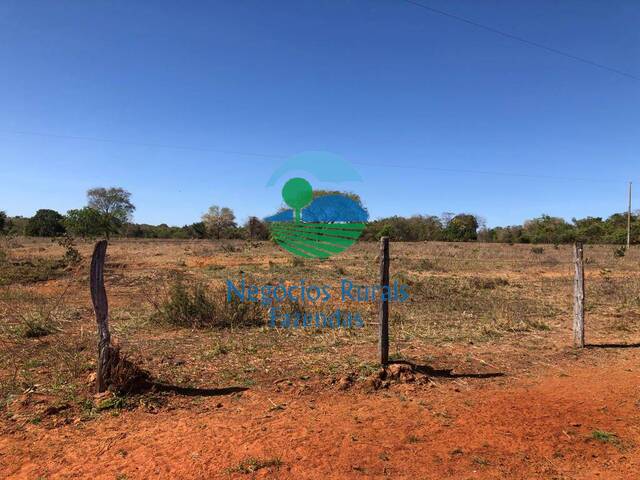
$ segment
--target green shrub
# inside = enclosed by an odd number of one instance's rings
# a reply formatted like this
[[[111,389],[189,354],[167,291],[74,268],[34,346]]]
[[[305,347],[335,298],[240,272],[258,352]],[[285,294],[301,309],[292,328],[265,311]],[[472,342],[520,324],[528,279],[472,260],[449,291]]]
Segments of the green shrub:
[[[618,443],[619,441],[618,437],[615,433],[599,430],[593,430],[591,437],[592,438],[603,443]]]
[[[155,319],[173,325],[192,328],[225,328],[259,326],[265,325],[266,312],[256,302],[242,302],[234,296],[231,301],[227,302],[226,291],[222,289],[211,291],[204,285],[200,283],[187,283],[182,277],[176,277],[169,286],[166,294],[155,306]]]

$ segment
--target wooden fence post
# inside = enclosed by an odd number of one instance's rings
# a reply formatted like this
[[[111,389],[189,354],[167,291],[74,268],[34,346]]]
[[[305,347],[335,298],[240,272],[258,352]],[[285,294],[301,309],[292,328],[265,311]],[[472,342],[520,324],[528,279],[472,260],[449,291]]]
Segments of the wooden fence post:
[[[379,307],[379,352],[380,364],[384,366],[388,363],[389,353],[389,328],[388,324],[389,312],[389,237],[382,237],[380,240],[380,283],[381,289]]]
[[[584,328],[584,305],[585,297],[584,274],[583,251],[583,245],[581,241],[574,244],[574,262],[575,266],[574,287],[574,313],[573,326],[574,346],[583,348],[585,335]]]
[[[108,322],[108,304],[106,292],[104,284],[104,265],[107,247],[107,240],[100,240],[95,246],[92,258],[90,272],[90,284],[91,296],[96,318],[98,329],[98,352],[97,375],[96,379],[98,392],[104,392],[108,386],[108,379],[109,371],[112,361],[111,356],[112,352]]]

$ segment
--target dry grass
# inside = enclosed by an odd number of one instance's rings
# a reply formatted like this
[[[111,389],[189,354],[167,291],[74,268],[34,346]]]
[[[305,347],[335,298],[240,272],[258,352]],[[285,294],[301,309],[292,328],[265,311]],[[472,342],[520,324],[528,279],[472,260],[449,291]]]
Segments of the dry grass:
[[[376,356],[377,308],[372,302],[341,306],[337,300],[342,277],[364,286],[377,283],[377,244],[359,243],[341,256],[323,261],[295,261],[271,243],[219,242],[200,241],[116,240],[109,245],[106,273],[113,336],[130,359],[163,382],[190,386],[269,385],[286,377],[323,385],[351,372],[360,377],[374,365]],[[529,245],[410,243],[391,245],[391,277],[409,286],[410,301],[391,305],[391,341],[393,357],[461,370],[496,369],[506,370],[523,369],[566,353],[570,338],[572,275],[570,246],[548,246],[534,252]],[[53,275],[8,276],[0,288],[0,396],[4,404],[27,392],[35,392],[53,401],[70,403],[69,413],[81,409],[92,396],[91,374],[95,367],[95,322],[89,301],[87,273],[92,244],[84,241],[76,246],[84,259],[77,270],[59,270]],[[630,342],[638,340],[640,311],[640,250],[633,248],[623,257],[614,256],[611,245],[586,247],[588,341]],[[304,306],[310,311],[343,309],[360,313],[367,325],[359,329],[274,329],[267,327],[263,308],[238,317],[238,306],[225,304],[224,280],[238,281],[243,276],[250,283],[267,284],[305,280],[331,287],[334,298],[324,306]],[[12,265],[41,265],[59,261],[65,254],[64,248],[47,240],[15,239],[4,249]],[[171,304],[170,284],[177,274],[184,279],[186,304]],[[197,315],[191,316],[194,301]],[[297,305],[286,305],[291,312]],[[165,321],[153,321],[160,315]]]

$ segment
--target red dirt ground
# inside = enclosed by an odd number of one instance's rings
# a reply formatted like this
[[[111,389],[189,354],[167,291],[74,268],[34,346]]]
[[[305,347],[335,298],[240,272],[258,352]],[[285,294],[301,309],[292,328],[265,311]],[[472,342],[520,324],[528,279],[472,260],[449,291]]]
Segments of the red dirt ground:
[[[610,478],[627,479],[640,477],[640,418],[639,351],[624,348],[613,355],[588,349],[577,359],[525,378],[438,380],[426,385],[395,385],[390,389],[367,394],[360,389],[313,391],[295,384],[284,389],[248,390],[241,395],[192,399],[189,409],[162,409],[156,415],[140,409],[122,412],[119,416],[102,415],[98,420],[48,430],[31,424],[24,431],[4,435],[0,440],[0,477],[20,479],[47,478],[142,479],[155,478],[206,479],[229,478],[328,479],[374,478],[413,479],[537,478],[564,479]],[[239,472],[237,466],[249,458],[282,460],[279,467],[255,465]],[[607,441],[592,437],[596,429],[616,434]]]

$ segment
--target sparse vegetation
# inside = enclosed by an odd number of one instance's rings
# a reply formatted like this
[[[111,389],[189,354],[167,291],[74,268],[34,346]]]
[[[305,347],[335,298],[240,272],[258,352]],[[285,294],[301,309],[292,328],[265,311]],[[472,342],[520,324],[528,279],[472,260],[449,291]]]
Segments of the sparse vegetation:
[[[249,457],[238,464],[237,466],[228,468],[226,473],[233,473],[250,474],[266,468],[272,468],[279,469],[283,462],[278,458],[268,458],[264,459],[252,457]]]
[[[618,443],[620,438],[614,433],[601,430],[593,430],[591,436],[593,439],[603,443]]]
[[[155,311],[155,318],[166,323],[178,326],[193,328],[227,328],[265,325],[264,312],[258,304],[250,302],[240,302],[235,296],[227,303],[226,291],[220,289],[211,291],[202,283],[190,283],[180,276],[176,276],[169,284],[166,295],[159,301],[153,303]]]
[[[114,338],[140,367],[164,384],[203,387],[242,386],[283,389],[264,404],[265,415],[283,415],[292,407],[280,396],[292,391],[339,389],[343,383],[358,392],[376,372],[377,303],[358,303],[343,307],[338,301],[340,280],[346,277],[363,286],[377,281],[376,244],[358,243],[338,259],[297,263],[270,242],[248,249],[244,240],[211,242],[113,241],[105,271],[110,301],[110,321]],[[566,345],[566,327],[572,281],[570,247],[546,248],[533,261],[529,246],[438,243],[393,244],[392,279],[407,285],[411,298],[405,303],[392,303],[390,329],[393,360],[465,372],[529,372],[532,364],[557,364],[557,345]],[[132,395],[140,370],[122,370],[122,385],[108,397],[95,398],[90,376],[95,370],[95,321],[86,293],[86,270],[67,268],[65,241],[3,238],[10,270],[21,263],[60,262],[59,270],[45,282],[27,283],[22,275],[0,289],[0,339],[9,355],[0,355],[0,406],[10,425],[26,422],[48,428],[55,422],[93,421],[131,409],[159,410],[166,405],[197,404],[198,399],[175,399],[160,391]],[[335,298],[327,304],[281,303],[281,313],[332,312],[339,307],[359,312],[366,321],[363,329],[272,329],[267,327],[268,309],[255,303],[226,302],[225,279],[239,280],[243,275],[254,284],[271,284],[308,277],[331,288]],[[610,246],[587,246],[588,255],[597,262],[597,269],[586,284],[591,334],[623,339],[639,333],[640,303],[636,250],[632,249],[622,260],[612,258]],[[410,448],[421,449],[425,438],[423,430],[409,430],[398,438]],[[84,259],[90,255],[92,243],[75,240],[72,245]],[[37,404],[16,400],[46,394],[48,414]],[[232,473],[271,468],[250,461]],[[432,413],[438,422],[452,422],[440,408]],[[395,386],[387,386],[374,395],[396,396]],[[473,389],[475,379],[450,384]],[[403,391],[401,403],[410,404],[411,394]],[[428,381],[438,384],[446,380],[427,374]],[[57,302],[66,289],[70,298]]]
[[[63,275],[66,264],[64,260],[60,259],[39,258],[37,259],[12,260],[0,262],[0,286],[4,285],[21,284],[30,284],[49,280],[61,277]]]
[[[35,312],[31,312],[23,317],[21,322],[16,329],[16,333],[23,338],[38,338],[46,336],[58,330],[52,321],[51,317],[36,311]]]
[[[76,265],[82,260],[82,256],[76,247],[75,239],[71,236],[67,234],[57,239],[58,244],[65,249],[63,259],[67,264],[72,265]]]

